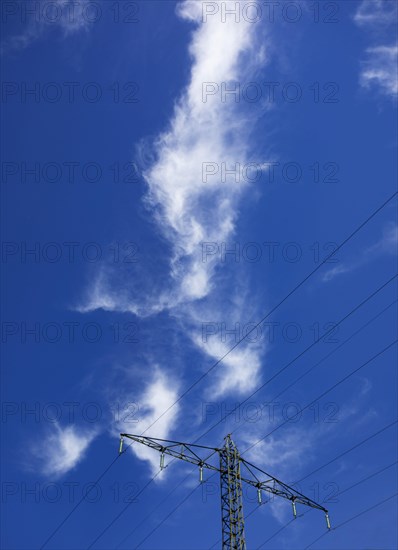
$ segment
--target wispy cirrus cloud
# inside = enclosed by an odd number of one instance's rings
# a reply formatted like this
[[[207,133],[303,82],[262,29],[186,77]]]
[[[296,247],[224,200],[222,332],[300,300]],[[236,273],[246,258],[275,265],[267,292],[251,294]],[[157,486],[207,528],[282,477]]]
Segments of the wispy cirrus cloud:
[[[116,439],[120,433],[142,434],[149,429],[148,433],[151,437],[166,438],[170,437],[180,412],[180,406],[177,402],[180,385],[178,377],[166,372],[156,365],[152,365],[145,368],[146,374],[134,390],[132,368],[126,369],[124,373],[118,373],[118,377],[124,378],[122,388],[118,388],[116,394],[110,390],[106,392],[109,409],[113,413],[103,418],[104,422],[102,428],[96,427],[85,428],[74,425],[63,426],[56,421],[40,439],[29,444],[29,462],[25,464],[26,469],[31,470],[47,478],[58,479],[72,471],[84,460],[90,446],[97,437],[105,434],[107,430],[114,441],[116,446]],[[159,458],[157,453],[146,447],[134,443],[130,448],[135,455],[142,460],[148,461],[154,474],[159,470]],[[115,408],[115,395],[117,395],[117,407]]]
[[[64,38],[82,31],[87,31],[91,26],[93,19],[93,15],[90,11],[90,0],[36,0],[32,2],[9,3],[9,6],[4,6],[4,13],[5,23],[8,19],[11,21],[16,18],[23,26],[22,31],[6,37],[2,40],[1,47],[1,53],[22,50],[28,47],[51,29],[55,29],[61,32]],[[91,10],[93,5],[91,2]]]
[[[218,298],[211,296],[211,304],[207,300],[203,303],[185,305],[180,314],[186,327],[186,333],[199,351],[213,363],[222,360],[212,374],[207,384],[206,399],[218,399],[227,394],[233,394],[242,396],[253,390],[259,384],[262,363],[265,353],[264,345],[254,328],[259,316],[256,307],[252,305],[247,292],[240,288],[235,288],[236,292],[232,299]],[[253,328],[253,333],[248,334],[248,339],[240,341],[248,332]]]
[[[385,95],[393,97],[397,96],[398,92],[398,44],[389,46],[379,46],[366,49],[367,59],[362,62],[362,69],[360,75],[360,83],[365,88],[376,88]]]
[[[189,48],[192,60],[190,81],[177,102],[168,129],[157,137],[152,146],[154,161],[144,174],[148,190],[145,200],[162,234],[170,244],[172,252],[166,288],[151,293],[157,297],[150,302],[132,298],[126,307],[125,295],[115,293],[111,278],[103,278],[89,294],[81,309],[112,309],[129,308],[132,312],[142,315],[158,312],[160,308],[170,309],[185,303],[205,298],[214,289],[212,279],[217,266],[213,260],[202,262],[201,242],[223,242],[234,232],[239,212],[239,204],[250,186],[248,180],[242,177],[237,184],[232,176],[227,182],[221,180],[221,174],[206,182],[202,175],[203,163],[213,161],[233,167],[238,161],[242,166],[250,160],[250,138],[257,116],[254,108],[247,109],[233,98],[222,102],[220,93],[211,94],[208,90],[225,83],[248,81],[266,63],[265,48],[260,44],[257,26],[242,19],[238,25],[233,18],[222,23],[220,16],[202,22],[202,2],[187,0],[179,5],[178,13],[181,18],[196,25]]]
[[[308,468],[315,456],[313,450],[323,437],[334,429],[332,425],[302,426],[292,423],[290,427],[284,430],[283,436],[278,434],[269,436],[263,439],[264,435],[264,429],[260,431],[256,425],[248,425],[244,433],[240,435],[241,441],[239,445],[243,453],[243,458],[255,464],[271,475],[283,480],[288,484],[294,484],[297,480]],[[271,513],[280,524],[285,523],[292,512],[290,503],[283,499],[273,498],[269,503]],[[301,487],[295,484],[295,488],[300,491]],[[264,480],[264,476],[260,474],[260,478]],[[248,453],[243,450],[249,448]],[[244,478],[244,469],[241,474]],[[270,496],[265,494],[264,499]]]
[[[84,430],[72,425],[63,427],[56,422],[49,432],[40,443],[36,443],[32,446],[30,456],[32,460],[31,465],[43,475],[47,477],[59,477],[74,469],[81,461],[84,457],[87,451],[89,446],[98,434],[97,430]]]
[[[383,255],[396,255],[398,247],[398,226],[394,223],[389,223],[384,227],[382,237],[372,245],[364,250],[359,256],[350,262],[341,263],[330,269],[325,272],[321,281],[328,282],[340,275],[352,272]]]
[[[365,0],[360,3],[354,15],[353,19],[358,25],[366,27],[376,27],[378,28],[383,25],[392,25],[397,15],[397,5],[395,1],[375,0]]]
[[[139,435],[148,431],[147,435],[157,438],[166,439],[170,436],[172,430],[176,423],[180,410],[180,406],[176,402],[178,398],[179,384],[177,380],[170,373],[166,374],[159,366],[155,366],[152,371],[151,377],[144,386],[143,392],[139,400],[140,405],[139,408],[137,421],[132,425],[129,421],[129,413],[128,408],[125,415],[122,410],[120,416],[122,421],[118,423],[118,428],[121,433],[134,433]],[[131,451],[139,458],[149,462],[154,474],[159,470],[159,455],[151,449],[139,444],[133,443],[130,447]],[[114,435],[114,427],[112,424],[112,435]],[[126,440],[126,446],[132,441]]]
[[[303,407],[296,418],[292,415],[291,422],[285,423],[282,431],[267,435],[267,431],[271,431],[275,426],[274,417],[267,427],[266,422],[245,423],[245,430],[239,430],[239,447],[244,458],[296,488],[296,490],[307,492],[300,483],[302,476],[310,476],[314,461],[319,458],[318,449],[322,447],[327,452],[333,451],[340,443],[341,432],[342,428],[355,438],[364,425],[369,426],[379,417],[378,411],[369,400],[371,396],[372,384],[368,378],[358,376],[353,384],[360,390],[342,403],[331,401],[325,404],[320,401],[316,402],[322,411],[331,411],[326,405],[332,405],[332,412],[319,417],[312,416],[313,410]],[[275,499],[270,502],[272,515],[281,523],[285,523],[291,513],[291,509],[283,499]],[[348,468],[352,471],[352,464],[349,456],[335,464],[337,471]],[[361,463],[356,462],[354,467],[360,467]],[[307,477],[312,484],[311,477]]]
[[[162,237],[170,248],[170,261],[164,268],[167,274],[159,281],[153,282],[150,271],[140,277],[140,291],[133,280],[121,290],[111,272],[100,274],[77,309],[87,312],[102,308],[111,311],[128,311],[141,317],[155,315],[163,311],[170,312],[185,334],[203,356],[218,359],[227,347],[214,339],[206,347],[191,328],[201,320],[213,319],[216,314],[214,303],[219,296],[219,282],[225,274],[233,288],[238,288],[238,276],[224,273],[220,264],[214,256],[203,262],[202,242],[226,242],[235,233],[241,202],[248,197],[251,182],[246,178],[228,177],[225,182],[220,173],[208,180],[203,177],[203,163],[212,162],[232,167],[238,163],[243,166],[252,160],[253,139],[252,134],[258,115],[255,106],[235,101],[234,97],[221,98],[219,91],[224,83],[251,82],[267,62],[265,43],[262,27],[242,19],[238,24],[232,17],[222,22],[220,15],[202,19],[202,2],[188,0],[178,5],[177,13],[180,18],[194,25],[189,48],[192,63],[189,82],[177,100],[167,128],[153,141],[149,167],[143,172],[148,191],[144,199]],[[261,348],[242,344],[239,350],[228,356],[211,389],[213,395],[248,392],[258,380],[261,367]],[[229,309],[232,317],[239,320],[248,305],[232,299],[234,306]]]
[[[396,2],[391,2],[383,0],[364,0],[358,7],[353,18],[355,23],[372,36],[374,45],[365,50],[365,58],[361,61],[360,80],[360,85],[365,89],[373,89],[386,96],[394,98],[398,95],[398,45],[395,40],[391,43],[390,32],[391,28],[395,30],[397,21],[398,6]],[[392,32],[392,37],[396,32]]]

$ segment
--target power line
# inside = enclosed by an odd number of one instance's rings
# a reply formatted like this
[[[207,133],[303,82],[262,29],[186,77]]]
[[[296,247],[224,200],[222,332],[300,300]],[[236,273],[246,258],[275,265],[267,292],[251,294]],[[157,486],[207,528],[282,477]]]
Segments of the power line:
[[[171,515],[175,513],[180,506],[185,503],[192,494],[198,489],[199,485],[198,485],[193,488],[183,500],[176,506],[173,509],[151,532],[141,540],[137,546],[134,548],[137,549],[165,522]]]
[[[333,389],[342,383],[382,354],[398,342],[398,340],[395,340],[359,367],[358,367],[342,379],[337,382],[313,401],[301,410],[301,412],[310,406]],[[369,437],[359,444],[346,451],[334,459],[333,459],[326,464],[327,465],[331,463],[358,446],[364,442],[370,439],[379,433],[380,433],[398,422],[394,420],[394,422],[384,428],[375,434]],[[246,449],[242,454],[245,453],[282,426],[288,422],[285,421],[265,436]],[[298,481],[296,482],[298,483],[311,475],[316,471],[324,467],[324,466],[320,467]],[[149,533],[148,537],[153,533],[156,528]]]
[[[370,507],[360,512],[354,516],[346,520],[335,527],[330,531],[334,531],[350,522],[367,513],[371,511],[392,499],[398,496],[398,493],[395,493]],[[306,546],[304,550],[307,550],[314,544],[330,532],[325,532],[307,546]]]
[[[334,530],[335,530],[343,526],[359,517],[364,514],[372,510],[391,499],[398,495],[398,492],[393,495],[383,500],[372,506],[361,512],[337,525]]]
[[[380,356],[398,342],[396,339],[364,363],[352,371],[333,385],[310,403],[301,409],[301,412],[310,406],[325,395],[331,391],[336,387],[348,379],[354,374],[363,368],[371,362]],[[394,421],[363,441],[333,459],[326,464],[318,468],[295,483],[298,483],[305,479],[314,472],[318,471],[327,465],[333,462],[345,454],[346,454],[363,443],[397,423],[397,421]],[[267,437],[272,433],[287,423],[288,420],[278,426],[265,436],[260,439],[242,452],[242,455],[252,448]],[[156,527],[149,532],[147,539],[158,528]]]
[[[397,419],[364,439],[360,442],[341,453],[331,460],[314,470],[298,481],[294,483],[298,483],[307,478],[314,473],[327,466],[377,436],[398,423]],[[193,494],[194,490],[192,490],[161,522],[151,530],[145,538],[147,540],[185,501]],[[392,464],[372,474],[341,492],[340,495],[372,477],[393,466],[395,464]],[[263,542],[261,546],[270,540],[294,520],[293,519],[270,538]],[[247,517],[251,515],[262,507],[257,505]],[[219,540],[209,549],[210,550],[218,544]],[[217,474],[213,473],[208,479],[209,480]],[[312,509],[302,514],[309,513]],[[195,489],[200,486],[198,484]],[[145,541],[141,541],[141,544]]]
[[[341,453],[325,464],[323,466],[319,467],[296,482],[299,483],[308,478],[312,474],[317,472],[324,467],[329,465],[358,447],[382,433],[397,423],[397,420],[390,423],[381,429],[345,451]]]
[[[301,409],[300,413],[301,412],[308,408],[321,398],[331,391],[350,377],[386,351],[395,344],[398,340],[396,340],[390,344],[356,369],[353,370],[353,371],[333,385],[314,400]],[[259,443],[275,431],[280,428],[290,420],[288,418],[287,420],[275,428],[265,436],[260,439],[253,444],[244,451],[243,450],[242,455]],[[370,295],[373,296],[383,288],[397,276],[395,276],[383,285],[376,291]],[[370,299],[370,297],[368,297],[362,304]],[[198,441],[202,436],[201,436],[194,441]],[[354,309],[358,309],[359,305]]]
[[[301,413],[338,386],[343,383],[348,379],[381,355],[397,343],[398,339],[392,342],[367,361],[352,371],[347,375],[334,384],[329,388],[323,392],[323,393],[300,410],[300,414]],[[255,446],[276,431],[286,424],[290,420],[288,419],[283,422],[283,423],[276,427],[267,434],[260,439],[249,447],[243,452],[246,452]]]
[[[280,395],[285,391],[291,387],[305,376],[312,370],[321,363],[327,358],[340,348],[362,330],[377,318],[388,309],[398,301],[395,300],[375,316],[371,320],[366,323],[341,344],[333,350],[322,359],[319,362],[309,369],[302,375],[298,378],[291,384],[279,393],[274,399]],[[373,293],[370,295],[357,306],[335,326],[339,324],[360,307],[372,298],[376,294],[380,291],[393,280],[397,277],[394,276]],[[199,440],[206,434],[223,420],[223,418],[219,421],[203,434],[195,440],[195,442]],[[241,453],[243,454],[262,440],[260,439],[250,447]],[[323,339],[327,334],[326,332],[317,342]],[[235,433],[243,424],[242,424],[231,433]],[[153,512],[152,512],[143,520],[145,521],[148,519]],[[242,405],[241,402],[238,407],[234,408],[232,412]],[[133,533],[131,533],[121,542],[123,542]],[[309,405],[307,405],[307,409],[312,403]],[[175,488],[171,491],[174,492]],[[295,360],[298,358],[296,356]],[[119,547],[121,543],[117,546]],[[302,408],[301,413],[303,409]],[[257,389],[256,392],[257,394]]]
[[[59,524],[51,533],[43,544],[40,548],[40,550],[43,550],[44,548],[53,537],[61,528],[66,522],[69,518],[82,503],[93,488],[93,487],[97,485],[118,459],[121,455],[117,455],[103,472],[91,486],[72,509]]]
[[[204,373],[181,394],[174,403],[173,403],[155,420],[146,428],[145,433],[173,407],[179,402],[219,364],[255,330],[292,295],[313,275],[334,255],[348,242],[379,212],[398,194],[398,192],[395,192],[386,200],[369,216],[347,237],[313,270],[303,279],[282,299],[258,322],[241,338],[219,359]]]
[[[344,456],[385,431],[398,423],[398,420],[395,420],[369,436],[353,446],[352,446],[321,466],[313,470],[305,476],[298,480],[293,484],[300,483],[315,473],[328,466],[340,458]],[[391,467],[398,462],[396,462],[367,477],[361,481],[351,486],[340,493],[342,494],[353,488],[363,482]],[[270,538],[263,542],[261,546],[270,540],[279,533],[279,531]],[[288,524],[292,523],[289,520]],[[310,509],[309,511],[303,513],[309,513]]]
[[[371,358],[361,365],[352,371],[333,385],[314,400],[307,405],[301,409],[301,412],[313,404],[318,400],[331,391],[336,387],[348,379],[354,374],[363,368],[378,357],[380,356],[398,342],[398,340],[395,340],[376,354]],[[289,421],[287,420],[281,424],[265,436],[260,439],[245,450],[242,455],[252,448],[271,434],[278,429],[284,425]],[[317,469],[295,483],[300,482],[313,473],[324,467],[325,465]],[[343,454],[328,462],[327,464],[331,463],[345,454],[350,451],[345,451]],[[380,433],[397,422],[395,421],[389,425],[376,433]],[[147,537],[148,539],[157,528],[156,526],[148,535]],[[350,450],[360,445],[359,443]],[[369,439],[374,436],[371,436],[364,441]],[[183,500],[185,501],[188,497]]]
[[[344,239],[331,254],[330,254],[313,270],[300,282],[281,300],[249,331],[223,356],[218,360],[179,396],[177,400],[171,405],[156,419],[144,430],[143,435],[173,407],[180,401],[198,384],[243,341],[256,329],[293,294],[314,274],[340,249],[346,244],[368,223],[388,204],[397,196],[398,192],[394,192]],[[65,523],[69,518],[79,507],[92,488],[92,485],[89,490],[61,522],[49,536],[41,547],[42,550]],[[99,481],[109,470],[120,456],[119,454],[106,468],[98,478]]]
[[[338,493],[341,495],[347,492],[357,486],[376,476],[390,468],[398,463],[398,461],[396,461],[371,474],[350,486],[343,490]],[[283,530],[289,526],[294,520],[294,518],[288,522],[274,533],[274,534],[262,543],[256,550],[260,550],[262,546],[274,538]],[[310,509],[303,512],[302,516],[303,516],[313,511]],[[256,511],[256,509],[253,510]]]
[[[367,327],[391,307],[396,304],[398,300],[395,300],[392,302],[359,328],[358,330],[353,333],[345,340],[340,344],[333,349],[319,361],[314,365],[308,369],[294,381],[288,385],[283,388],[277,395],[273,397],[272,402],[279,397],[298,382],[301,380],[332,355],[337,351],[342,348],[345,344],[351,340],[357,335],[365,328]],[[234,433],[240,428],[243,424],[237,427],[234,431]]]
[[[347,488],[342,491],[339,492],[339,495],[341,495],[348,491],[352,489],[375,476],[380,474],[397,464],[398,464],[398,461],[396,461],[392,463],[375,472],[374,472],[361,480],[353,484]]]
[[[294,522],[295,518],[293,518],[283,526],[277,530],[274,534],[265,541],[262,543],[260,545],[256,550],[259,550],[265,544],[271,540],[281,532],[285,529],[292,523]],[[302,517],[303,516],[309,511],[302,513]]]
[[[159,452],[161,469],[163,468],[165,455],[199,466],[200,481],[203,481],[203,468],[216,472],[220,475],[222,519],[222,547],[244,550],[246,548],[244,522],[242,494],[242,485],[246,484],[255,489],[256,487],[259,504],[261,504],[263,493],[283,498],[291,502],[294,516],[297,516],[296,505],[307,506],[322,511],[325,515],[327,524],[330,528],[328,510],[323,506],[294,488],[279,480],[255,465],[242,458],[229,433],[225,438],[223,447],[215,449],[219,459],[219,465],[215,465],[208,460],[215,454],[211,448],[188,443],[147,437],[130,434],[121,434],[121,438],[130,438]],[[158,525],[142,540],[144,541],[160,526]],[[192,492],[184,498],[183,503],[187,500]],[[204,449],[206,452],[205,456],[201,456]],[[163,521],[173,513],[172,510]],[[183,504],[179,503],[176,509]]]
[[[132,444],[132,443],[124,449],[122,453],[118,453],[114,459],[113,459],[102,473],[96,480],[94,483],[92,483],[88,489],[77,503],[72,509],[58,525],[51,533],[43,544],[40,548],[40,550],[43,550],[48,543],[55,535],[61,528],[76,510],[85,500],[94,487],[96,487],[101,480],[123,454],[127,452],[127,450]]]
[[[327,358],[339,349],[360,332],[369,325],[386,311],[393,305],[398,301],[395,300],[363,325],[348,338],[308,370],[294,382],[288,386],[273,399],[275,399],[296,383],[317,366],[323,362]],[[189,473],[183,480],[179,482],[153,510],[130,532],[126,535],[123,539],[116,547],[117,550],[140,526],[147,521],[152,514],[159,508],[161,504],[165,502],[176,490],[179,487],[190,477]],[[234,434],[243,424],[237,427],[233,432]],[[202,436],[201,436],[194,441],[198,441]],[[243,454],[247,451],[245,451],[241,454]],[[171,462],[175,461],[173,459]]]
[[[109,529],[129,507],[134,501],[130,500],[117,516],[110,522],[92,542],[88,547],[87,550],[90,550],[94,545]],[[141,495],[144,491],[154,480],[161,472],[161,470],[159,470],[144,486],[139,492],[136,496],[136,498]]]
[[[371,294],[370,294],[341,319],[336,323],[320,337],[312,343],[295,357],[280,369],[265,382],[257,388],[251,394],[238,404],[223,417],[206,430],[196,441],[200,439],[206,435],[237,410],[282,373],[286,370],[295,362],[300,358],[340,325],[348,318],[393,281],[398,275],[396,274],[389,279]]]
[[[147,520],[156,510],[160,508],[160,506],[166,502],[169,498],[187,479],[191,477],[191,474],[187,474],[179,483],[175,485],[171,491],[165,496],[155,508],[153,508],[151,512],[145,516],[145,518],[130,531],[118,544],[115,548],[116,550],[126,541],[127,541],[134,532],[147,521]],[[174,460],[173,458],[170,462],[170,465]],[[190,471],[193,472],[193,469]]]

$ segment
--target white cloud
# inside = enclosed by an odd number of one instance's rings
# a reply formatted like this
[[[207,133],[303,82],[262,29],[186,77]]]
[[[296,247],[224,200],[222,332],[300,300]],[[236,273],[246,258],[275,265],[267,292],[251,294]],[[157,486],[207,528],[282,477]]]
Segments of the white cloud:
[[[218,296],[211,295],[209,299],[198,303],[188,304],[180,309],[177,318],[183,323],[186,334],[197,348],[210,362],[206,362],[206,369],[217,361],[222,360],[211,373],[207,382],[206,399],[214,400],[230,394],[243,396],[259,385],[262,361],[266,351],[264,344],[265,340],[263,330],[255,326],[259,316],[257,308],[257,303],[250,300],[247,289],[249,283],[245,284],[242,277],[239,283],[234,282],[234,294],[227,298],[222,294]]]
[[[98,11],[93,12],[94,3],[89,0],[36,0],[33,2],[27,2],[15,3],[16,13],[11,13],[6,16],[11,20],[17,16],[24,25],[24,29],[21,33],[5,38],[1,46],[2,53],[12,50],[21,50],[26,48],[33,42],[41,37],[47,31],[51,29],[55,29],[62,32],[63,38],[75,33],[87,30],[99,15]],[[9,13],[5,9],[5,14]]]
[[[308,467],[313,457],[312,451],[315,447],[317,440],[322,434],[319,430],[306,429],[297,425],[284,432],[283,436],[269,436],[257,444],[245,454],[244,449],[257,442],[264,434],[264,430],[255,425],[249,425],[241,437],[240,450],[244,458],[278,479],[282,479],[286,483],[292,485],[301,474],[303,464]],[[284,523],[292,512],[291,503],[279,498],[274,498],[269,502],[271,513],[278,522]],[[242,478],[247,475],[246,469],[242,468]],[[260,475],[260,480],[265,478]],[[298,486],[294,487],[299,490]]]
[[[315,433],[296,426],[282,437],[269,436],[249,450],[247,454],[245,452],[243,457],[272,474],[270,475],[292,478],[291,467],[294,463],[299,462],[301,457],[307,455],[314,447],[314,443]],[[260,434],[265,430],[259,430],[256,426],[254,430],[247,429],[242,437],[242,451],[245,447],[249,447],[258,441]],[[278,469],[278,476],[272,471]],[[297,469],[294,475],[297,476]],[[308,460],[312,457],[308,455]],[[289,482],[294,482],[291,478]]]
[[[201,351],[215,362],[228,354],[216,368],[215,373],[212,373],[212,379],[208,397],[211,399],[216,399],[227,394],[232,393],[244,395],[253,390],[260,383],[259,375],[261,368],[261,346],[256,342],[251,343],[243,342],[230,353],[230,350],[237,340],[229,338],[225,341],[221,341],[219,330],[218,333],[207,337],[205,342],[196,332],[191,334],[192,340]]]
[[[360,83],[365,88],[369,88],[374,87],[387,96],[395,97],[398,93],[398,45],[390,46],[379,46],[366,49],[367,59],[362,62],[362,69],[360,75]]]
[[[176,103],[168,128],[155,139],[144,175],[147,186],[145,201],[171,251],[171,259],[168,265],[168,277],[163,278],[163,288],[158,288],[147,281],[145,290],[135,288],[136,281],[131,281],[132,292],[121,291],[111,273],[102,273],[91,287],[79,310],[85,312],[97,309],[128,311],[140,316],[152,315],[169,309],[201,352],[214,359],[226,351],[226,346],[213,338],[206,347],[192,332],[192,322],[214,318],[214,303],[217,296],[216,277],[220,275],[222,265],[217,254],[203,260],[202,242],[212,243],[216,246],[231,239],[236,227],[240,203],[251,187],[250,181],[239,170],[237,178],[228,175],[223,182],[221,167],[223,162],[228,169],[239,163],[241,168],[251,161],[251,136],[257,120],[259,105],[248,104],[220,93],[223,84],[252,82],[266,61],[263,36],[260,41],[260,27],[241,18],[240,24],[229,16],[224,23],[219,15],[208,18],[206,23],[202,22],[202,2],[187,0],[179,5],[177,12],[181,18],[195,25],[189,48],[192,61],[189,82]],[[258,380],[261,364],[259,346],[243,347],[229,355],[218,370],[217,381],[213,389],[213,397],[230,392],[244,393],[250,390]],[[203,176],[203,163],[215,163],[217,173],[207,178]],[[242,301],[232,312],[238,322],[248,304]],[[237,276],[232,283],[233,289],[238,287]]]
[[[395,1],[377,0],[365,0],[359,5],[354,17],[354,21],[361,26],[367,26],[376,27],[393,24],[396,20],[397,10],[397,5]]]
[[[151,379],[139,400],[139,410],[137,411],[138,421],[132,425],[128,420],[130,414],[120,414],[121,421],[118,426],[121,433],[132,433],[136,435],[144,435],[157,438],[168,439],[176,423],[180,408],[178,404],[174,405],[178,398],[178,394],[179,384],[171,375],[162,371],[159,367],[155,367],[151,375]],[[138,443],[133,443],[130,448],[137,457],[150,463],[154,474],[159,470],[159,456],[158,452]],[[130,444],[131,440],[126,439],[126,446]]]
[[[383,233],[381,238],[375,244],[368,248],[365,252],[366,255],[373,254],[389,254],[396,255],[398,250],[397,251],[398,243],[398,225],[392,222],[385,225],[383,229]]]
[[[173,254],[171,275],[177,284],[178,296],[173,297],[177,303],[206,297],[212,289],[212,276],[215,266],[213,261],[202,262],[201,242],[224,242],[234,231],[238,210],[238,201],[248,184],[242,177],[238,184],[231,180],[223,183],[220,176],[206,180],[202,175],[202,164],[206,162],[225,162],[227,166],[248,162],[249,133],[253,122],[253,109],[250,119],[240,104],[230,101],[222,102],[220,94],[204,95],[204,87],[221,87],[222,82],[241,81],[265,62],[262,54],[256,54],[256,38],[254,26],[243,21],[238,25],[232,19],[223,24],[218,18],[210,18],[206,24],[200,24],[194,35],[189,49],[193,60],[190,83],[176,106],[168,131],[159,136],[156,144],[157,162],[144,173],[149,189],[147,200],[153,209],[161,231],[173,245]],[[180,16],[200,23],[201,11],[199,2],[185,2],[179,10]]]
[[[104,271],[100,271],[92,283],[86,299],[74,309],[82,313],[86,313],[98,309],[102,309],[106,311],[115,311],[115,310],[132,313],[138,316],[143,307],[139,307],[134,303],[132,303],[124,293],[118,289],[113,288],[108,282]]]
[[[373,387],[373,385],[371,381],[368,378],[364,377],[360,379],[360,384],[361,382],[362,386],[360,390],[360,395],[363,396],[367,395]]]
[[[397,18],[397,4],[395,1],[375,0],[364,0],[359,6],[353,18],[355,23],[362,28],[370,33],[375,44],[365,50],[366,58],[361,61],[360,80],[361,86],[366,89],[375,89],[382,94],[394,98],[398,95],[398,71],[397,67],[398,55],[398,47],[396,43],[391,43],[390,35],[395,37],[395,29]],[[389,29],[394,27],[394,32],[390,34]]]
[[[201,2],[186,1],[179,6],[178,15],[196,25],[189,48],[192,60],[190,81],[177,102],[167,131],[159,135],[154,144],[154,163],[143,173],[148,186],[146,203],[151,210],[163,235],[172,246],[172,257],[170,263],[170,278],[166,288],[152,296],[152,305],[145,304],[144,309],[157,313],[160,305],[169,308],[206,297],[213,289],[212,278],[216,269],[215,257],[203,263],[201,242],[225,242],[234,231],[238,213],[239,202],[249,186],[248,179],[240,177],[237,184],[231,176],[223,183],[220,168],[222,161],[230,168],[238,163],[243,167],[249,160],[249,141],[257,116],[254,106],[245,109],[243,103],[227,97],[224,103],[219,91],[212,96],[203,92],[208,83],[209,89],[221,89],[222,83],[247,82],[265,62],[264,48],[258,43],[258,33],[255,25],[243,20],[238,24],[230,17],[223,23],[219,17],[210,17],[206,23],[201,22]],[[109,281],[103,280],[87,298],[87,310],[105,306],[119,309],[125,301],[124,296],[115,296],[109,301]],[[201,173],[205,162],[216,162],[219,174],[206,180]],[[141,299],[136,297],[137,304],[129,304],[130,311],[142,311]]]
[[[325,272],[323,276],[322,277],[322,281],[324,282],[328,282],[333,279],[337,276],[351,271],[355,268],[353,266],[349,267],[344,265],[340,265],[332,268]]]
[[[59,424],[55,424],[51,431],[40,444],[35,444],[32,448],[32,454],[33,460],[43,475],[55,477],[62,476],[77,466],[79,462],[83,459],[90,444],[97,435],[96,431],[81,430],[74,426],[61,427]]]
[[[316,421],[311,409],[303,407],[297,421],[285,424],[281,430],[270,435],[266,434],[284,422],[268,412],[274,408],[266,408],[266,415],[258,421],[244,424],[243,429],[238,428],[233,436],[235,441],[239,439],[238,445],[242,457],[273,476],[292,486],[297,490],[311,497],[304,485],[299,480],[313,470],[314,463],[319,456],[318,449],[322,448],[328,452],[333,450],[340,441],[342,429],[349,437],[358,432],[358,427],[363,431],[364,425],[368,426],[377,415],[374,409],[370,404],[372,383],[366,378],[359,377],[357,381],[358,385],[358,393],[354,394],[343,403],[333,402],[336,407],[333,420],[324,412],[329,410],[323,407],[324,402],[318,401],[319,409],[322,413]],[[292,513],[291,508],[287,502],[277,498],[271,501],[271,513],[279,523],[285,523]],[[343,468],[343,463],[336,463],[335,467]],[[280,412],[282,407],[275,407],[275,412]],[[241,477],[245,477],[246,472],[243,467]],[[356,463],[354,467],[359,468],[361,463]],[[301,512],[305,510],[304,506],[300,508]],[[282,418],[286,420],[285,415],[281,414]],[[275,406],[282,403],[274,402]]]
[[[365,249],[359,257],[352,262],[339,264],[332,268],[326,271],[322,277],[322,282],[329,282],[337,276],[342,274],[349,273],[376,259],[382,255],[396,255],[398,250],[398,226],[394,223],[390,223],[385,225],[382,236],[376,243]]]

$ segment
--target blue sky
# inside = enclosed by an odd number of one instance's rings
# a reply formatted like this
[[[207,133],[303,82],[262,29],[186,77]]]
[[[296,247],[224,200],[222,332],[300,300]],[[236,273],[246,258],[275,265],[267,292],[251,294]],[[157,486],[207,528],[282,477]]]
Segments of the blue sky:
[[[218,447],[230,431],[244,457],[328,507],[335,529],[311,545],[313,549],[396,548],[396,423],[397,398],[396,347],[388,347],[396,338],[396,280],[390,282],[336,328],[336,324],[396,274],[396,195],[257,328],[252,328],[366,219],[396,191],[397,4],[389,1],[278,2],[240,2],[229,16],[235,2],[111,1],[70,1],[10,2],[2,3],[2,369],[2,547],[8,550],[41,548],[67,550],[87,548],[100,536],[92,548],[205,549],[217,544],[221,528],[218,481],[214,477],[198,488],[198,472],[185,463],[173,464],[144,489],[159,467],[159,456],[135,444],[114,463],[82,503],[81,497],[117,456],[120,431],[192,442],[218,423],[199,443]],[[256,511],[256,491],[245,491],[247,548],[299,549],[309,545],[326,531],[323,514],[313,510],[265,541],[291,520],[291,508],[285,500],[266,503]],[[329,334],[268,384],[268,380],[328,330]],[[308,408],[308,404],[381,351],[380,355]],[[182,398],[178,398],[226,353],[229,354]],[[238,411],[223,417],[246,399]]]

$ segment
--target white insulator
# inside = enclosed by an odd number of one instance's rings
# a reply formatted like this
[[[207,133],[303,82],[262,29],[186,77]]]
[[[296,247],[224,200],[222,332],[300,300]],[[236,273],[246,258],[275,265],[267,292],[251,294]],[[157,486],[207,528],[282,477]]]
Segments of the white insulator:
[[[123,445],[124,438],[122,436],[120,439],[119,452],[120,455],[122,453]]]
[[[325,515],[327,527],[330,531],[331,527],[329,516],[327,512]]]

